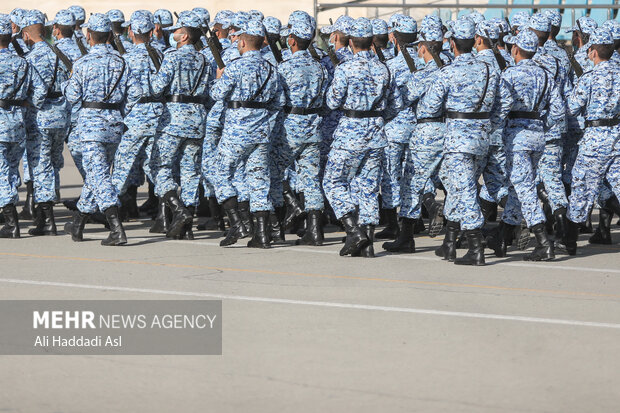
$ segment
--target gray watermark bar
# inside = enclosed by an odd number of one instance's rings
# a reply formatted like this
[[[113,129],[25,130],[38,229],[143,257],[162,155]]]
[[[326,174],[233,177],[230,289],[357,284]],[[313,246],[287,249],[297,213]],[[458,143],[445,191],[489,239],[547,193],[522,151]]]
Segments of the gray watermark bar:
[[[222,355],[222,302],[218,300],[112,300],[98,301],[72,300],[68,301],[52,300],[0,300],[0,355]]]

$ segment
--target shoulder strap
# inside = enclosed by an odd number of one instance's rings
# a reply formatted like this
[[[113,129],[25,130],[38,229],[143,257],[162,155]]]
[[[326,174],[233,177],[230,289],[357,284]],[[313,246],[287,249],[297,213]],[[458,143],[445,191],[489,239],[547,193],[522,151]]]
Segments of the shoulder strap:
[[[383,100],[385,96],[386,90],[390,87],[391,79],[391,73],[388,66],[383,62],[379,62],[386,68],[387,72],[388,83],[382,88],[382,92],[378,100],[375,101],[371,109],[373,112],[380,105]]]
[[[474,112],[479,112],[483,104],[486,97],[489,82],[490,78],[490,71],[487,63],[483,62],[482,62],[484,65],[486,73],[485,80],[485,84],[482,95],[475,107]]]
[[[16,88],[13,91],[11,99],[14,99],[17,94],[20,90],[24,84],[27,77],[28,76],[29,66],[28,62],[24,59],[23,59],[26,66],[24,73]]]
[[[321,95],[323,87],[325,80],[325,76],[323,68],[321,64],[317,62],[316,63],[319,68],[321,75],[321,80],[318,92],[316,96],[314,97],[310,103],[309,107],[313,107],[318,99]]]
[[[124,75],[125,70],[126,66],[125,60],[122,57],[114,55],[115,54],[109,53],[118,58],[120,59],[122,63],[122,67],[121,72],[114,85],[107,95],[105,96],[103,100],[104,102],[108,100],[112,95],[120,83],[121,80]]]
[[[197,53],[201,56],[202,60],[202,63],[199,75],[197,78],[195,83],[191,91],[190,90],[190,95],[194,95],[203,78],[204,72],[206,65],[206,60],[205,56],[201,53]]]
[[[268,75],[264,82],[261,86],[252,97],[249,101],[254,101],[255,99],[259,97],[265,88],[272,74],[273,68],[272,64],[270,62],[266,61],[265,61],[268,65],[269,66],[269,70]]]
[[[534,108],[534,112],[538,112],[539,111],[539,107],[545,95],[547,90],[548,80],[547,74],[546,70],[543,69],[543,71],[545,78],[544,83],[544,87],[542,92],[538,99]]]

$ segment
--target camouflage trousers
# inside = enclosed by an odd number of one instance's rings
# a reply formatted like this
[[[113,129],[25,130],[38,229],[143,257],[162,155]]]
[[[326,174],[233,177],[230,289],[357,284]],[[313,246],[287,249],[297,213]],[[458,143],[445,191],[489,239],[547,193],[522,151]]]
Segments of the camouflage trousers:
[[[0,209],[10,204],[16,204],[18,201],[18,188],[21,184],[19,169],[19,163],[23,153],[23,147],[21,143],[17,142],[0,142]]]
[[[156,138],[151,158],[152,165],[157,165],[157,171],[155,177],[155,192],[158,197],[163,197],[168,191],[177,191],[180,182],[181,192],[181,200],[185,206],[197,206],[199,201],[199,187],[201,175],[201,164],[203,139],[184,138],[163,133]],[[175,170],[179,170],[179,180],[175,179]]]
[[[536,188],[536,175],[539,162],[542,156],[542,152],[536,151],[508,151],[506,164],[508,175],[511,185],[509,191],[508,199],[501,219],[506,223],[512,225],[520,225],[522,219],[525,219],[527,226],[530,228],[537,224],[545,222],[545,216],[540,202],[539,201]]]
[[[437,150],[411,150],[411,147],[407,152],[407,156],[403,178],[401,186],[401,205],[399,215],[403,217],[415,219],[420,218],[421,214],[421,204],[423,195],[429,192],[434,192],[434,185],[432,181],[432,176],[437,174],[442,160],[442,152],[441,148]]]
[[[477,183],[481,173],[483,157],[466,153],[445,153],[441,166],[440,173],[441,180],[447,192],[444,208],[444,216],[449,220],[455,222],[459,222],[462,230],[472,230],[480,228],[484,225],[484,219],[479,205]]]
[[[379,219],[378,193],[380,182],[382,148],[353,151],[344,149],[332,148],[329,155],[323,180],[323,186],[326,197],[338,220],[348,213],[354,212],[357,205],[359,208],[359,225],[378,225]]]
[[[83,161],[80,142],[77,133],[75,125],[74,125],[69,129],[68,141],[67,146],[69,150],[75,165],[79,172],[82,177],[83,181],[86,179],[86,174],[83,167]]]
[[[250,208],[250,212],[269,211],[273,209],[269,195],[270,189],[269,144],[250,144],[229,140],[220,140],[212,166],[208,172],[207,178],[213,184],[218,202],[221,203],[227,199],[237,195],[239,201],[243,201],[241,194],[235,184],[235,176],[243,170],[245,183],[248,189]]]
[[[209,171],[213,166],[216,156],[218,145],[221,135],[220,133],[210,133],[208,126],[207,131],[203,144],[202,157],[202,182],[206,197],[216,196],[214,185],[209,179]],[[237,167],[233,176],[233,185],[237,191],[238,202],[249,201],[249,190],[245,178],[245,162],[242,161]]]
[[[568,200],[566,194],[565,188],[562,181],[563,168],[562,163],[563,153],[563,149],[561,141],[555,140],[546,143],[544,151],[538,166],[538,175],[537,182],[542,182],[548,194],[549,202],[552,211],[568,207]]]
[[[403,175],[403,167],[405,163],[408,144],[395,142],[388,142],[388,146],[384,148],[382,163],[381,192],[382,208],[391,209],[399,207],[401,203],[401,183]]]
[[[578,223],[582,223],[586,221],[588,215],[596,200],[605,178],[614,194],[620,198],[620,156],[615,154],[611,155],[598,154],[596,155],[586,155],[580,152],[577,156],[572,173],[571,194],[569,198],[568,218],[572,221]],[[609,193],[607,196],[612,197]]]
[[[80,144],[86,178],[82,190],[78,204],[78,208],[82,213],[91,214],[97,211],[97,207],[102,212],[109,208],[118,204],[118,194],[116,189],[112,182],[111,169],[118,144],[92,141],[87,141]]]
[[[150,167],[150,160],[153,146],[154,136],[133,136],[126,133],[122,138],[115,155],[112,180],[119,194],[123,196],[129,185],[140,186],[145,182],[138,178],[143,176],[142,170],[146,174],[151,182],[155,182],[155,178]]]
[[[503,198],[508,195],[508,188],[509,184],[506,171],[506,153],[503,146],[491,145],[488,153],[483,162],[485,164],[482,173],[484,183],[481,187],[479,197],[491,202],[498,202]]]
[[[305,210],[322,210],[324,206],[322,193],[319,180],[319,173],[320,151],[318,142],[308,143],[297,143],[284,141],[276,141],[272,146],[270,159],[271,173],[271,185],[270,194],[274,207],[284,206],[283,191],[283,181],[288,178],[293,181],[291,187],[304,194]]]
[[[64,138],[66,133],[66,129],[52,129],[36,128],[36,130],[30,131],[27,136],[25,150],[26,148],[27,163],[24,167],[28,172],[33,183],[34,191],[34,203],[53,202],[57,201],[56,196],[56,189],[59,188],[52,159],[53,148],[57,145],[59,141],[64,145]]]
[[[63,154],[65,139],[67,136],[67,132],[62,128],[63,133],[52,132],[50,143],[50,154],[51,162],[54,172],[55,187],[60,189],[60,171],[64,166],[64,158]],[[32,181],[32,171],[29,166],[27,152],[24,152],[23,156],[24,174],[24,182],[28,182]],[[49,129],[46,131],[58,131],[61,129]]]

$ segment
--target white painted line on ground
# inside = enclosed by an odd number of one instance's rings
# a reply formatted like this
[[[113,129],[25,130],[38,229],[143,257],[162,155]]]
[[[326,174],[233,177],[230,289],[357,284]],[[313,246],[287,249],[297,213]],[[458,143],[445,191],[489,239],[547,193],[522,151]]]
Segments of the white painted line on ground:
[[[86,289],[143,293],[208,298],[214,299],[283,304],[346,309],[416,314],[492,320],[514,321],[543,324],[562,325],[580,327],[590,327],[614,329],[620,329],[620,324],[559,319],[518,316],[450,311],[397,307],[342,303],[332,302],[299,300],[223,294],[178,291],[115,286],[82,284],[18,279],[0,279],[1,283]]]

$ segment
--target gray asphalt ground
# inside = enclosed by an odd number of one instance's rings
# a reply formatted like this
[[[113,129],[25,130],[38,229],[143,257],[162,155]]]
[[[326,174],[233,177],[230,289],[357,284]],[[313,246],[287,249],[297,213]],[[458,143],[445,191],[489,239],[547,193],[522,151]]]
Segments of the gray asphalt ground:
[[[88,224],[84,244],[73,243],[68,235],[34,238],[27,236],[27,223],[22,224],[22,240],[0,240],[0,299],[223,299],[223,356],[0,356],[0,412],[316,412],[617,412],[620,404],[620,287],[619,246],[587,246],[587,236],[581,236],[579,256],[548,263],[524,263],[518,250],[503,260],[489,256],[484,268],[459,267],[436,258],[432,252],[442,239],[417,238],[418,253],[410,255],[379,254],[375,259],[338,257],[342,233],[329,232],[327,245],[321,248],[295,247],[292,240],[267,251],[219,246],[218,232],[198,232],[196,241],[172,241],[148,233],[150,221],[127,222],[129,246],[109,249],[98,244],[108,234],[97,225]],[[69,157],[63,173],[62,198],[78,196],[81,181]],[[70,214],[61,206],[56,208],[60,229]],[[614,226],[614,242],[620,242],[619,228]]]

